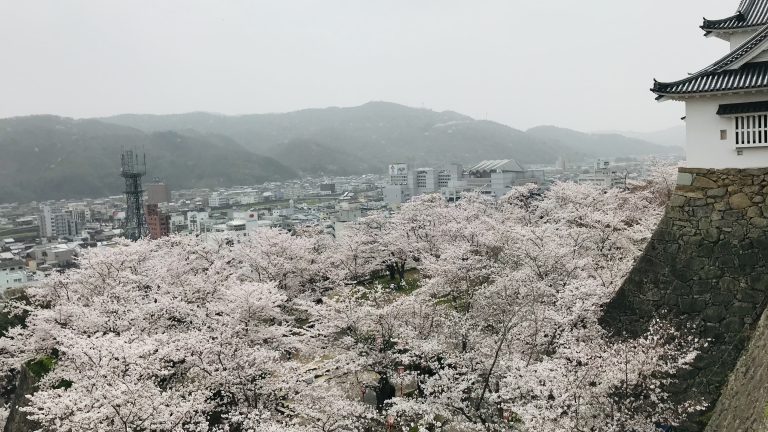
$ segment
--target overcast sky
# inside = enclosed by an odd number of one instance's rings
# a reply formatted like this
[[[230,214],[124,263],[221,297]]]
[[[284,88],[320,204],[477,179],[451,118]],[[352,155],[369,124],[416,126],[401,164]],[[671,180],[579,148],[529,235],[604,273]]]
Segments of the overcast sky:
[[[73,117],[104,116],[121,113],[170,113],[205,111],[232,114],[282,112],[311,107],[354,106],[376,99],[439,110],[452,110],[523,129],[547,123],[586,131],[607,129],[649,131],[682,124],[683,103],[656,103],[649,91],[653,79],[676,80],[709,64],[728,51],[727,42],[702,36],[701,17],[720,18],[734,13],[739,0],[653,0],[631,1],[603,0],[205,0],[1,0],[0,5],[0,117],[47,113]]]

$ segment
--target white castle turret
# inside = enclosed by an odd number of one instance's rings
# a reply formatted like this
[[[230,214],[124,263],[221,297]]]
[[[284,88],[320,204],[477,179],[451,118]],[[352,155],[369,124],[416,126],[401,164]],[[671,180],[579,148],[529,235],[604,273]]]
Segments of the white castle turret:
[[[658,95],[658,100],[683,100],[686,105],[687,152],[688,166],[694,168],[745,168],[768,167],[768,0],[742,0],[736,13],[729,17],[717,20],[704,20],[702,27],[707,37],[715,37],[730,42],[730,52],[702,70],[683,79],[672,82],[655,82],[652,91]]]

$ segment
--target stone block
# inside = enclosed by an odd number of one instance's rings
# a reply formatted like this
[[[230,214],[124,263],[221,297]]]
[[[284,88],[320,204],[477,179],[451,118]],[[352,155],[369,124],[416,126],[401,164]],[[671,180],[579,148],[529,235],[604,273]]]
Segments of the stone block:
[[[752,201],[754,203],[763,203],[765,200],[763,196],[758,195],[754,197],[753,196]]]
[[[760,304],[764,300],[765,296],[763,292],[756,290],[747,290],[740,293],[739,298],[740,301],[753,304],[754,305]]]
[[[768,174],[768,169],[764,168],[750,168],[746,169],[743,169],[743,173],[750,176],[760,176]]]
[[[727,191],[727,189],[723,187],[719,187],[721,188],[711,189],[706,191],[706,196],[713,197],[722,197],[726,195]]]
[[[705,243],[700,246],[696,251],[696,256],[702,257],[706,258],[711,257],[714,255],[714,245],[711,243]]]
[[[752,275],[749,280],[750,289],[759,290],[764,292],[768,292],[768,275],[762,274]]]
[[[687,197],[680,195],[675,194],[670,198],[669,205],[672,207],[681,207],[686,203],[687,199]]]
[[[722,270],[714,266],[706,267],[700,271],[699,275],[701,279],[716,279],[721,278],[723,274]]]
[[[702,314],[702,320],[709,323],[718,323],[722,321],[726,316],[726,309],[722,306],[711,306],[706,308]]]
[[[753,304],[744,302],[735,302],[728,310],[728,316],[733,317],[738,317],[742,319],[753,314],[755,310],[755,306]]]
[[[747,209],[747,214],[746,212],[747,217],[751,218],[762,217],[763,213],[761,208],[757,206],[752,206]]]
[[[760,228],[764,228],[768,227],[768,219],[760,217],[756,217],[751,219],[750,220],[750,224],[755,227]]]
[[[680,308],[683,313],[689,314],[693,314],[702,312],[706,307],[706,301],[701,298],[680,298]]]
[[[737,258],[731,255],[725,255],[717,258],[716,263],[716,265],[722,268],[733,268],[737,266]]]
[[[689,201],[688,205],[692,207],[702,207],[707,205],[707,200],[705,199],[693,199]]]
[[[710,229],[703,230],[702,233],[702,238],[707,241],[712,242],[716,242],[719,240],[720,236],[720,231],[716,228],[708,228]]]
[[[722,278],[719,282],[719,286],[721,291],[730,292],[735,292],[739,289],[739,284],[737,280],[730,278]]]
[[[742,318],[731,317],[724,320],[721,324],[721,328],[724,332],[729,333],[737,333],[741,332],[744,327],[744,323]]]
[[[716,182],[706,177],[700,175],[696,175],[693,180],[692,186],[710,189],[718,188],[720,186]],[[678,181],[680,180],[678,177]]]
[[[729,211],[725,211],[723,215],[725,220],[734,221],[740,219],[742,219],[744,216],[743,212],[738,210],[727,210]]]
[[[710,294],[716,290],[714,281],[709,280],[698,280],[694,282],[692,287],[693,289],[693,295],[697,297],[704,297]]]
[[[729,199],[729,203],[732,209],[744,209],[750,207],[752,203],[748,196],[744,192],[731,196]]]
[[[693,181],[693,174],[689,173],[678,172],[677,179],[677,185],[681,185],[688,186],[692,185]]]
[[[741,269],[753,270],[755,265],[757,264],[757,255],[752,253],[743,254],[738,256],[738,267]]]
[[[715,305],[729,306],[734,299],[734,295],[729,293],[713,293],[710,297],[710,302]]]

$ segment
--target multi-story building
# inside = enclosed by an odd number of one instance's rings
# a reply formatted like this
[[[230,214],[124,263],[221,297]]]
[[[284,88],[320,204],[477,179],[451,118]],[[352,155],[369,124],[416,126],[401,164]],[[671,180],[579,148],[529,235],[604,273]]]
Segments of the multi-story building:
[[[145,215],[150,237],[152,239],[158,239],[170,235],[171,216],[168,214],[161,211],[158,204],[147,204],[145,211]]]
[[[207,232],[210,225],[208,222],[210,218],[208,212],[187,212],[187,223],[189,231],[194,233]]]
[[[409,174],[408,165],[403,163],[397,163],[389,165],[389,184],[394,185],[409,185]]]
[[[463,169],[462,165],[458,164],[452,164],[446,168],[442,169],[438,171],[438,188],[441,189],[449,187],[451,181],[460,181],[463,177]]]
[[[413,194],[417,195],[433,193],[438,191],[438,171],[432,168],[420,168],[415,170],[414,177],[414,190]]]
[[[67,236],[76,236],[80,230],[80,223],[70,214],[49,206],[42,206],[42,211],[39,217],[40,238],[57,238]]]
[[[218,193],[214,193],[210,195],[208,205],[213,208],[220,207],[225,207],[229,206],[229,197],[223,195]]]
[[[171,195],[169,187],[165,183],[156,180],[155,182],[146,185],[147,195],[147,204],[156,204],[167,203],[171,202]]]
[[[334,183],[322,183],[324,184],[320,184],[319,189],[321,194],[335,194],[336,192],[336,184]]]

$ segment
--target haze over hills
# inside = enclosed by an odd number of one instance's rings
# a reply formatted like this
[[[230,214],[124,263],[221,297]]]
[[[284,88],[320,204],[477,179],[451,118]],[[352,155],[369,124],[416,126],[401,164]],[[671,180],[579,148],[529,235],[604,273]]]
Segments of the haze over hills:
[[[685,146],[686,134],[685,126],[680,125],[674,127],[652,132],[641,132],[619,131],[615,131],[611,133],[621,134],[625,136],[639,139],[661,145],[670,146]]]
[[[373,102],[358,107],[310,109],[290,113],[231,116],[203,113],[164,115],[129,114],[100,119],[76,120],[51,116],[17,117],[0,121],[0,202],[104,196],[122,192],[122,181],[119,175],[119,154],[122,147],[144,148],[149,155],[150,171],[148,177],[161,176],[174,188],[219,187],[277,181],[302,175],[345,175],[384,172],[387,164],[397,162],[428,166],[455,162],[469,164],[486,159],[513,158],[524,164],[552,164],[562,155],[572,161],[601,157],[643,156],[653,154],[682,154],[682,148],[665,146],[616,134],[589,134],[548,126],[521,131],[499,123],[476,119],[450,111],[438,112],[383,102]]]
[[[683,153],[680,147],[665,148],[640,140],[631,140],[616,135],[568,133],[563,129],[558,133],[539,128],[524,132],[499,123],[475,119],[450,111],[439,112],[384,102],[371,102],[358,107],[342,108],[309,109],[290,113],[231,116],[203,113],[168,115],[123,115],[106,118],[101,120],[149,131],[194,129],[229,136],[247,148],[276,158],[304,173],[324,172],[316,167],[326,167],[325,172],[331,174],[341,173],[355,167],[353,171],[380,169],[394,161],[431,165],[447,162],[469,163],[483,159],[514,158],[523,163],[553,163],[560,155],[572,158],[605,157],[635,155],[640,156],[658,153]],[[337,153],[339,160],[347,160],[348,164],[320,163],[303,156],[309,154],[324,158],[319,149]],[[620,152],[609,146],[613,142],[619,142]]]
[[[185,188],[227,186],[235,184],[252,184],[270,180],[279,180],[295,177],[297,173],[274,159],[257,155],[245,149],[228,137],[191,131],[146,133],[136,129],[94,120],[75,120],[51,116],[32,116],[0,120],[0,202],[6,202],[105,196],[123,193],[123,182],[119,176],[121,147],[146,150],[150,156],[148,162],[148,176],[162,176],[172,186]]]
[[[682,148],[669,145],[662,145],[655,142],[626,136],[616,133],[585,133],[553,126],[540,126],[527,130],[528,134],[552,143],[557,143],[588,155],[609,155],[613,157],[624,157],[653,154],[677,153],[682,155]]]

